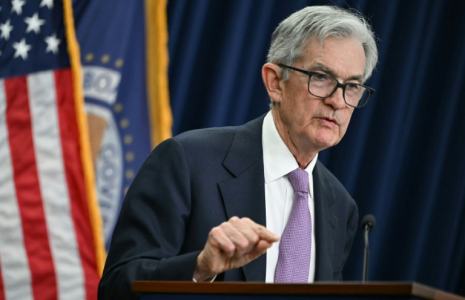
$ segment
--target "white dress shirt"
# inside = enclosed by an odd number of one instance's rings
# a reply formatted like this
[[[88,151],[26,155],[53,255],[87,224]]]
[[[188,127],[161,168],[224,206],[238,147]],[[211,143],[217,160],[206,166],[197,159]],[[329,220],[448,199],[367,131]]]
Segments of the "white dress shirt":
[[[292,154],[281,138],[276,128],[271,111],[266,116],[263,123],[262,134],[265,186],[266,218],[267,229],[281,237],[287,223],[292,207],[294,199],[294,190],[289,180],[287,174],[299,167],[297,162]],[[308,282],[311,283],[314,281],[315,269],[315,233],[313,189],[313,178],[312,173],[317,160],[318,154],[315,157],[305,170],[309,175],[309,192],[308,205],[312,219],[312,238],[311,253]],[[271,246],[267,251],[266,258],[266,282],[270,283],[274,282],[275,274],[279,251],[279,241]]]

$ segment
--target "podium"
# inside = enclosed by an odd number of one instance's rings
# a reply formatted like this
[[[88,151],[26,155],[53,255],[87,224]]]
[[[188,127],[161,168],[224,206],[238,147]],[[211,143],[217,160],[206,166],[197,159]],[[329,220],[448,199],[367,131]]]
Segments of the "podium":
[[[224,300],[265,300],[300,299],[330,300],[381,299],[385,300],[390,299],[413,299],[446,300],[465,300],[463,297],[435,289],[428,286],[413,282],[370,282],[366,283],[356,282],[345,282],[305,284],[277,284],[255,283],[205,283],[183,282],[151,281],[133,281],[132,291],[142,295],[141,300],[156,300],[160,299],[181,300],[219,299]]]

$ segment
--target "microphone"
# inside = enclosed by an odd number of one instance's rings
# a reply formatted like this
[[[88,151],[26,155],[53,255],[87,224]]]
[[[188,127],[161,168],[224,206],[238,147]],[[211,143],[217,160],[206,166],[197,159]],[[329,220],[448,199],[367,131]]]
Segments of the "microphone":
[[[376,220],[374,216],[370,214],[366,215],[365,215],[361,222],[362,228],[364,232],[365,244],[365,251],[363,269],[363,277],[362,282],[366,282],[367,276],[368,266],[369,248],[369,244],[368,233],[372,230],[373,230],[376,224]]]

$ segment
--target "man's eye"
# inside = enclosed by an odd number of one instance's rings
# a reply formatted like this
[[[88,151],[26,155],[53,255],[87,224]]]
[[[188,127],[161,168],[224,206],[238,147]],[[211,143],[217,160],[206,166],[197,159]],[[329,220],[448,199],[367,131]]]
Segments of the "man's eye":
[[[312,75],[316,78],[315,79],[322,81],[330,79],[329,78],[328,76],[323,74],[317,74],[319,73]]]
[[[349,83],[348,82],[346,88],[351,90],[356,91],[360,89],[362,87],[357,84]]]

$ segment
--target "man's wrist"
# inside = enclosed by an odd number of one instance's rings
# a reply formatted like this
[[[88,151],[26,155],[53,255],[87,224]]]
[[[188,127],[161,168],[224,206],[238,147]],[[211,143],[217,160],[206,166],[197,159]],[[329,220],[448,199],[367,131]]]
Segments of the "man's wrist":
[[[192,278],[194,282],[213,282],[216,278],[217,274],[212,273],[204,267],[201,267],[205,265],[202,263],[203,259],[203,255],[204,253],[203,251],[197,256],[196,266],[194,271],[193,278]]]

